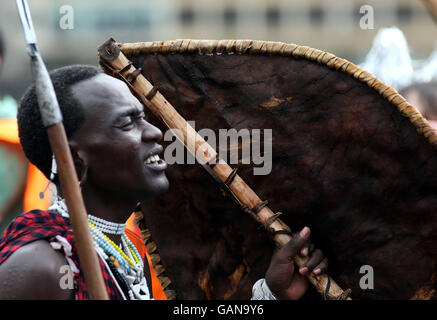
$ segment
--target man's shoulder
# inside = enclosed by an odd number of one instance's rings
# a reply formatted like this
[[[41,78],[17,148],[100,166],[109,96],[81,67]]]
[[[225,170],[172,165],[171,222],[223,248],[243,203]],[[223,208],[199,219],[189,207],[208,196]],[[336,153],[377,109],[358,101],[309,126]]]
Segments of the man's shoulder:
[[[37,240],[21,247],[11,254],[9,258],[0,265],[0,283],[2,283],[2,290],[0,290],[0,299],[70,299],[74,296],[72,290],[64,289],[61,288],[61,278],[66,274],[62,272],[63,266],[69,265],[62,253],[53,249],[47,241],[43,240]]]
[[[16,267],[28,269],[33,272],[41,275],[45,273],[52,274],[54,271],[59,272],[58,265],[68,264],[62,253],[53,249],[48,241],[44,240],[36,240],[17,249],[1,266],[2,266],[8,262]]]

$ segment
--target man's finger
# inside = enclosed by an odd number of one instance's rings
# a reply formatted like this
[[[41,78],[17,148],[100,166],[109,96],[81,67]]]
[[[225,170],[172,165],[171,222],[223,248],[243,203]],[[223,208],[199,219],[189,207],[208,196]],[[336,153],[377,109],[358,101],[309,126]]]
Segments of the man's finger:
[[[327,258],[324,258],[321,263],[314,268],[313,273],[317,275],[321,274],[326,272],[328,267],[329,263]]]
[[[312,252],[313,252],[315,248],[314,244],[309,241],[307,241],[302,249],[301,248],[300,254],[305,257],[307,256]]]
[[[290,262],[296,254],[300,251],[307,241],[310,235],[311,230],[307,227],[304,227],[301,231],[293,236],[291,240],[287,243],[279,250],[278,251],[276,255],[276,258],[280,260],[280,262]]]
[[[318,249],[314,251],[308,260],[302,267],[300,270],[304,271],[304,274],[306,274],[305,270],[304,269],[304,268],[308,269],[306,271],[310,272],[317,266],[321,263],[324,258],[324,256],[323,252],[319,249]]]

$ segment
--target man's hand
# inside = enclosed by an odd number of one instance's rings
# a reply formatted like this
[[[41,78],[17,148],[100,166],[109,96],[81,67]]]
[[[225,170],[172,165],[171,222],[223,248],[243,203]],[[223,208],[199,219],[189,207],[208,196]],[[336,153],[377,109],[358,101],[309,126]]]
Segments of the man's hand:
[[[305,275],[312,272],[316,275],[324,273],[327,269],[328,265],[328,261],[324,256],[323,252],[318,249],[314,251],[314,246],[309,242],[310,230],[308,227],[304,227],[299,233],[294,234],[291,240],[280,249],[274,253],[269,267],[265,276],[266,282],[271,291],[280,299],[289,300],[296,300],[301,298],[305,293],[308,287],[308,283]],[[305,265],[299,268],[299,272],[295,272],[295,267],[293,259],[296,254],[309,257]]]

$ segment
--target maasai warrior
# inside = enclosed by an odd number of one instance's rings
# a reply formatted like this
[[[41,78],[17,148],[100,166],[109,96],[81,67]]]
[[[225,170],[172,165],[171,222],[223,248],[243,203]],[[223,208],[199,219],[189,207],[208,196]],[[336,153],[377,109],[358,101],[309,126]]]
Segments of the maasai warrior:
[[[80,183],[94,243],[99,259],[108,293],[111,299],[153,299],[150,271],[139,252],[124,232],[125,222],[135,209],[138,202],[165,192],[170,186],[165,174],[166,162],[160,158],[163,148],[159,143],[162,137],[161,131],[146,120],[142,105],[130,92],[127,86],[121,81],[101,73],[98,68],[90,66],[70,66],[55,70],[50,73],[62,113],[69,144]],[[20,140],[24,151],[29,160],[57,185],[59,198],[47,211],[35,210],[22,214],[12,221],[0,240],[0,299],[88,299],[88,293],[81,270],[67,209],[63,200],[49,143],[40,118],[35,90],[32,85],[21,99],[18,115]],[[257,281],[254,286],[254,299],[300,299],[308,289],[305,274],[311,272],[318,274],[326,271],[328,263],[322,252],[313,248],[309,241],[310,229],[306,227],[293,236],[292,240],[274,254],[264,279]],[[292,259],[296,254],[309,255],[307,264],[295,271]],[[66,267],[72,272],[74,286],[66,280]]]

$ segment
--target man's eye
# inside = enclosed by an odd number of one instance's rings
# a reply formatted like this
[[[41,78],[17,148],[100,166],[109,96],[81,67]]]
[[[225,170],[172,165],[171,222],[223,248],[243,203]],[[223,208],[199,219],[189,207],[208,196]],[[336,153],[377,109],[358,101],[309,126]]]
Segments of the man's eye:
[[[120,127],[124,129],[129,129],[137,123],[145,121],[143,122],[146,122],[147,121],[146,116],[144,113],[145,112],[143,112],[127,117],[126,116],[125,122],[124,120]]]
[[[127,128],[133,125],[135,123],[131,120],[126,122],[122,125],[122,128]]]
[[[141,113],[134,117],[134,120],[140,122],[145,122],[147,121],[146,117],[144,113]]]

